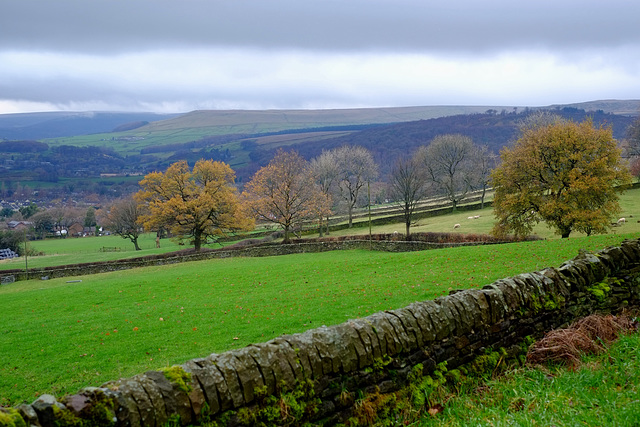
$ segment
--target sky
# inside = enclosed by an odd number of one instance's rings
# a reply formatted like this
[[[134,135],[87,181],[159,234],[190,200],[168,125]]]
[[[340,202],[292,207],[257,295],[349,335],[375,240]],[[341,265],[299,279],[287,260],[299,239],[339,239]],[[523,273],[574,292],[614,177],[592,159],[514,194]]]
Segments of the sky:
[[[0,0],[0,114],[42,111],[136,111],[174,113],[203,109],[309,109],[454,105],[509,106],[542,106],[608,99],[640,99],[640,2],[636,0],[539,0],[523,2],[510,0],[48,0]]]

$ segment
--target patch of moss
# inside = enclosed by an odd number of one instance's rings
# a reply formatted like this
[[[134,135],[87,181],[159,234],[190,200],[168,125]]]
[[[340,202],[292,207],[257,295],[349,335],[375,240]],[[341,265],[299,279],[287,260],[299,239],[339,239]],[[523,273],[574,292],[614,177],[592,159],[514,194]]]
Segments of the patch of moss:
[[[367,395],[355,402],[353,409],[353,416],[346,421],[345,426],[358,426],[379,425],[379,421],[387,419],[394,418],[397,413],[398,408],[396,394],[392,393],[386,394],[381,394],[378,389],[376,392]]]
[[[555,295],[549,294],[545,299],[544,308],[547,311],[557,310],[565,306],[566,299],[561,295],[553,296]]]
[[[597,301],[602,302],[606,299],[611,290],[610,285],[605,281],[598,283],[591,287],[587,288],[587,291],[591,293],[595,297]]]
[[[52,408],[55,421],[54,420],[55,425],[59,426],[72,427],[81,427],[85,424],[84,421],[71,411],[67,409],[62,409],[55,405]]]
[[[102,391],[98,389],[94,393],[91,400],[91,404],[82,409],[80,413],[80,416],[84,421],[86,425],[95,426],[111,426],[115,424],[115,414],[114,410],[115,406],[114,401],[110,398]]]
[[[12,408],[0,408],[0,427],[27,427],[26,423],[20,414],[16,409]]]
[[[160,370],[164,375],[167,380],[173,384],[177,385],[179,389],[188,394],[191,390],[191,386],[188,384],[191,380],[191,375],[185,371],[180,365],[176,365],[166,368],[161,368]]]
[[[253,426],[292,425],[301,425],[318,411],[320,400],[315,397],[315,393],[312,380],[305,380],[299,382],[293,390],[288,390],[284,382],[279,384],[277,393],[274,395],[269,395],[266,386],[254,388],[254,394],[258,403],[253,407],[244,407],[237,411],[237,420],[240,425]]]
[[[505,360],[507,354],[505,348],[501,348],[497,351],[487,350],[484,355],[479,356],[467,366],[468,367],[470,374],[477,377],[484,378],[491,375],[499,369]]]
[[[373,362],[373,366],[372,367],[373,371],[381,371],[394,360],[389,356],[385,354],[382,358],[375,358]]]

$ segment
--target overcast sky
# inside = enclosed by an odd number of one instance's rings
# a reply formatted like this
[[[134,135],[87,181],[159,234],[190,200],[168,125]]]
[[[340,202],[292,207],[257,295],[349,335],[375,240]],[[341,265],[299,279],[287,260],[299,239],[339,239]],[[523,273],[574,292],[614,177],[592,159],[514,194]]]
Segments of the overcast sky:
[[[263,109],[340,108],[439,105],[541,106],[604,99],[640,99],[640,0],[538,0],[525,2],[510,0],[176,0],[0,0],[0,113],[63,110],[185,112],[197,109]]]

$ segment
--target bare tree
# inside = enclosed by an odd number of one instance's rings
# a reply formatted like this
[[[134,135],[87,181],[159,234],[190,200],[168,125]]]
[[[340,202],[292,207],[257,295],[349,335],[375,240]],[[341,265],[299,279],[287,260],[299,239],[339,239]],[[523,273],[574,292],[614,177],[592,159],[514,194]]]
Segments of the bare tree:
[[[414,158],[400,158],[394,166],[391,176],[390,188],[392,197],[396,202],[402,208],[405,225],[405,235],[407,240],[410,240],[410,228],[414,211],[418,204],[426,196],[429,187],[418,159]]]
[[[474,175],[474,146],[470,138],[459,134],[448,134],[435,137],[429,145],[421,147],[416,154],[424,167],[427,178],[437,186],[439,191],[450,200],[455,211],[458,205],[467,195],[472,187]]]
[[[342,200],[346,202],[348,214],[349,229],[353,224],[353,210],[358,203],[360,191],[364,185],[375,179],[378,175],[378,168],[371,153],[363,147],[359,146],[344,146],[333,150],[338,167],[339,172],[338,181],[338,188]]]
[[[493,168],[495,168],[498,162],[498,156],[492,153],[486,145],[476,146],[476,151],[474,155],[475,161],[475,178],[474,187],[482,190],[481,197],[481,209],[484,209],[485,198],[487,189],[490,187],[491,179],[491,172]]]
[[[136,251],[142,250],[138,244],[138,239],[143,230],[142,219],[142,208],[131,196],[114,203],[110,208],[106,217],[106,227],[115,234],[120,236],[125,239],[129,239],[134,245]]]
[[[640,157],[640,117],[637,118],[629,127],[627,130],[626,141],[626,153],[628,157]]]
[[[324,195],[327,201],[331,204],[332,194],[336,187],[340,171],[336,159],[335,151],[323,151],[320,156],[312,159],[310,165],[313,176],[321,191]],[[326,234],[329,234],[329,215],[331,215],[331,210],[328,210],[326,217],[320,215],[319,222],[319,234],[321,238],[323,235],[323,220],[326,219]]]

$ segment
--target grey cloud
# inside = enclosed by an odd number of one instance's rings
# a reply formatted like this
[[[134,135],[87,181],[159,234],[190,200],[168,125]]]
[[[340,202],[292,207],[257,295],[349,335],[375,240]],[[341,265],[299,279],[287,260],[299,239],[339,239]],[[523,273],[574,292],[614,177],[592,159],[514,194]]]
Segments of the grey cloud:
[[[602,2],[578,0],[520,2],[511,0],[462,0],[443,2],[416,0],[323,0],[311,1],[289,0],[239,0],[221,1],[199,0],[136,0],[130,1],[96,0],[3,0],[0,4],[0,49],[53,50],[96,53],[193,47],[231,47],[264,49],[424,51],[483,52],[501,49],[536,48],[545,49],[616,46],[640,42],[637,22],[640,11],[640,2],[621,0]]]

